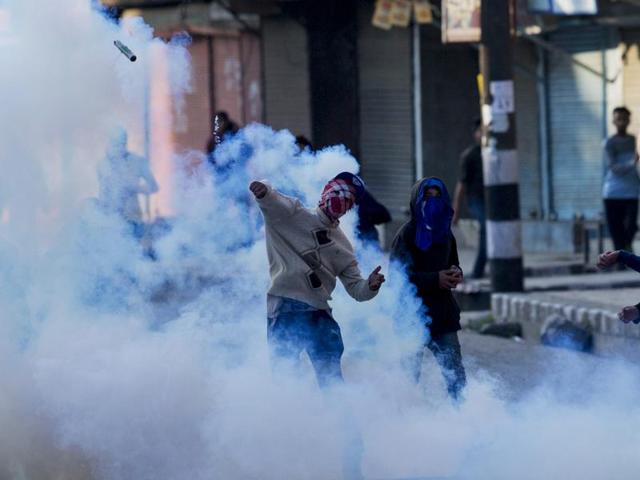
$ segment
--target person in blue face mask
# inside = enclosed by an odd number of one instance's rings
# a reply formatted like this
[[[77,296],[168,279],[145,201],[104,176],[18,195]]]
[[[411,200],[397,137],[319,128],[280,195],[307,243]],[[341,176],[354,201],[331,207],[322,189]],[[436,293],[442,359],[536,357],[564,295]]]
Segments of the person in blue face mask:
[[[446,186],[440,179],[431,176],[416,183],[412,191],[410,208],[412,217],[399,231],[394,240],[391,249],[391,260],[400,264],[406,274],[408,279],[416,288],[417,294],[426,308],[430,321],[425,317],[425,345],[434,355],[443,372],[448,392],[452,399],[459,400],[466,381],[466,377],[457,333],[460,329],[460,310],[453,296],[452,292],[463,279],[463,273],[460,267],[456,241],[451,231],[451,226],[454,213]],[[410,372],[415,381],[419,382],[423,357],[424,347],[407,361]]]

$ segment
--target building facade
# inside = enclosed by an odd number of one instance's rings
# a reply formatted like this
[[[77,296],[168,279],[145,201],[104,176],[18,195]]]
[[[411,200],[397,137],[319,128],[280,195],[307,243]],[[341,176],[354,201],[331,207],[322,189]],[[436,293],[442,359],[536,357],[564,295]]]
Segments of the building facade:
[[[226,10],[216,2],[175,2],[174,6],[153,7],[153,0],[128,8],[125,0],[120,2],[123,15],[140,14],[164,35],[186,30],[194,39],[189,47],[194,67],[193,90],[186,100],[186,123],[174,134],[180,148],[203,148],[211,129],[212,113],[225,109],[241,126],[255,120],[308,137],[316,147],[339,143],[346,145],[360,162],[362,174],[374,195],[391,210],[397,224],[405,219],[410,187],[419,175],[438,175],[453,189],[459,175],[459,155],[471,141],[471,126],[480,113],[477,77],[479,72],[477,44],[443,44],[438,24],[382,30],[372,26],[374,0],[276,1],[230,1]],[[603,170],[602,142],[612,131],[610,112],[617,105],[627,105],[633,113],[632,133],[640,133],[640,6],[620,2],[601,2],[599,15],[588,17],[529,17],[529,24],[519,27],[514,56],[517,135],[521,180],[521,218],[536,221],[571,221],[575,216],[598,219],[602,211],[600,192]]]

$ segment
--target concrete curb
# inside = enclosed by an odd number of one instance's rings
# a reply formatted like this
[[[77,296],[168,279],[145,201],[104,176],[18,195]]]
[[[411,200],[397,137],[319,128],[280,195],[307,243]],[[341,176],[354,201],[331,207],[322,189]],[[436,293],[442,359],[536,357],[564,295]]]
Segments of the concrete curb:
[[[538,299],[529,297],[525,294],[491,294],[491,310],[496,322],[503,323],[509,321],[525,322],[535,324],[541,329],[544,322],[552,314],[558,314],[562,315],[572,322],[584,325],[589,325],[595,333],[606,335],[639,339],[640,335],[640,327],[633,324],[624,324],[617,318],[617,313],[601,309],[581,307],[566,303],[555,303],[542,301]]]

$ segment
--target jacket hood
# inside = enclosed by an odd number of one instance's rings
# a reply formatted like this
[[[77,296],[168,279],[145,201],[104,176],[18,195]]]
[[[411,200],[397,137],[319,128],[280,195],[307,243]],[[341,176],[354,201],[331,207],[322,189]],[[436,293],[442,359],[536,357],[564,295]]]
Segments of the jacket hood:
[[[441,197],[449,207],[451,204],[451,199],[445,183],[437,177],[427,177],[415,183],[411,191],[410,204],[411,218],[412,222],[416,220],[417,203],[423,199],[425,191],[430,187],[437,187],[441,192]]]

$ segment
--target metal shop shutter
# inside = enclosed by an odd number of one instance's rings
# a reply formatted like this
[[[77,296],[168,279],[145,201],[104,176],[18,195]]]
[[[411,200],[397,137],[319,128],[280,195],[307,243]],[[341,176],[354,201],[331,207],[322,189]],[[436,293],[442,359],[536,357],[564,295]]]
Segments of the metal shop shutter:
[[[262,29],[264,80],[264,99],[266,123],[275,129],[288,129],[295,135],[301,134],[311,139],[310,93],[307,42],[306,32],[303,26],[298,23],[293,19],[281,17],[263,18]]]
[[[359,12],[358,39],[360,130],[360,160],[363,177],[374,196],[390,210],[395,222],[404,220],[403,212],[408,206],[410,191],[414,181],[412,68],[411,28],[395,28],[389,31],[380,30],[371,25],[373,3],[361,2]],[[393,226],[385,236],[391,239]]]
[[[423,125],[424,171],[426,176],[436,176],[442,178],[452,192],[459,177],[460,169],[460,155],[472,142],[472,121],[480,116],[480,105],[476,78],[479,70],[477,50],[463,44],[441,44],[441,31],[429,26],[423,29],[421,38],[422,42],[422,115]]]
[[[263,122],[262,73],[262,49],[260,37],[252,33],[242,32],[240,39],[241,64],[243,68],[242,76],[243,106],[243,120],[245,124],[256,122]]]
[[[208,56],[208,38],[204,36],[195,36],[188,48],[192,61],[192,90],[184,96],[184,107],[174,120],[174,131],[177,151],[193,149],[204,149],[209,138],[211,130],[211,121],[209,80],[211,72]]]
[[[226,111],[231,119],[240,125],[244,127],[243,93],[243,70],[241,60],[241,54],[240,37],[237,31],[222,35],[216,35],[213,40],[212,51],[213,71],[214,105],[216,111]]]
[[[575,214],[583,214],[590,218],[595,217],[601,210],[601,185],[603,172],[602,155],[602,144],[605,128],[605,116],[608,109],[604,92],[605,84],[601,77],[578,66],[565,56],[557,54],[550,54],[548,68],[549,82],[550,126],[553,190],[556,210],[561,218],[569,218]],[[603,71],[603,54],[600,49],[604,44],[606,30],[598,27],[563,30],[549,37],[552,43],[598,71]]]

